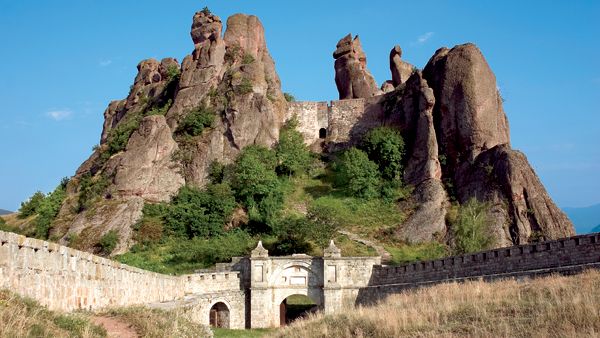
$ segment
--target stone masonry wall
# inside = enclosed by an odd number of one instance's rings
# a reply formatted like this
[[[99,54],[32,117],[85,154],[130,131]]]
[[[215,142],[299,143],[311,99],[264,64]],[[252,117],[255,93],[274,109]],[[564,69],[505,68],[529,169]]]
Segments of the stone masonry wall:
[[[36,300],[54,310],[70,311],[77,309],[95,309],[108,306],[121,306],[170,300],[184,297],[185,279],[153,273],[59,245],[10,233],[0,231],[0,288],[5,288]]]
[[[6,232],[0,231],[0,289],[5,288],[22,295],[33,298],[53,310],[69,311],[79,309],[96,309],[105,307],[124,306],[181,300],[187,295],[206,295],[210,300],[218,293],[235,292],[231,302],[240,302],[238,295],[241,291],[240,271],[213,271],[175,277],[156,273],[132,267],[84,252],[55,244]],[[236,325],[243,325],[244,321],[243,317],[236,320]],[[236,310],[241,306],[236,304]],[[245,299],[241,297],[242,304]]]
[[[329,151],[336,151],[353,145],[369,130],[383,124],[384,116],[381,101],[384,96],[376,96],[367,99],[363,98],[331,101],[330,103],[305,101],[288,103],[288,108],[286,119],[296,116],[299,122],[298,129],[304,136],[306,144],[310,146],[320,145],[324,141]],[[322,128],[326,130],[326,139],[321,139],[319,133]],[[316,151],[320,151],[317,146],[312,148]]]
[[[556,273],[569,274],[579,272],[587,268],[600,268],[600,233],[596,233],[537,243],[510,247],[434,260],[417,262],[400,266],[374,266],[368,288],[362,289],[359,295],[358,303],[366,304],[374,302],[388,294],[395,293],[408,288],[447,281],[457,281],[474,278],[482,278],[486,280],[490,280],[513,277],[533,277]]]

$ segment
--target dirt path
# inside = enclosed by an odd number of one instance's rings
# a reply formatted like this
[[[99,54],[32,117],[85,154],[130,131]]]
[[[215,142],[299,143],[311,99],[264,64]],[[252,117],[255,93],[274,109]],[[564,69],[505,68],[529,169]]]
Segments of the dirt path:
[[[382,258],[382,263],[388,263],[391,259],[391,254],[384,249],[384,247],[370,240],[362,238],[358,235],[354,233],[342,230],[338,230],[338,233],[345,235],[352,240],[373,248]]]
[[[92,322],[97,325],[105,328],[107,332],[107,336],[110,338],[138,338],[139,336],[134,329],[127,324],[119,320],[112,317],[98,316],[92,317]]]

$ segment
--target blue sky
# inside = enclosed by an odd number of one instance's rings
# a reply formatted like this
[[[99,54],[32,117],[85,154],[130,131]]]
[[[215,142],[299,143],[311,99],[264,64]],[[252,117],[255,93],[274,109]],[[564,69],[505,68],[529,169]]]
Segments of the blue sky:
[[[99,141],[104,109],[110,101],[125,97],[136,73],[136,66],[141,59],[172,56],[180,60],[194,49],[189,33],[193,13],[207,6],[224,20],[230,15],[239,12],[258,15],[266,28],[267,43],[273,57],[285,91],[291,92],[300,100],[327,100],[336,98],[332,53],[338,40],[348,33],[359,34],[368,58],[368,66],[379,84],[390,77],[388,63],[389,50],[396,44],[402,45],[404,59],[422,69],[437,48],[468,42],[476,43],[483,52],[496,75],[510,123],[513,148],[524,151],[558,206],[584,206],[600,203],[600,43],[600,1],[421,1],[417,2],[385,1],[184,1],[118,1],[80,0],[26,1],[0,0],[0,40],[2,44],[0,71],[0,208],[14,210],[36,190],[51,191],[64,176],[71,176]]]

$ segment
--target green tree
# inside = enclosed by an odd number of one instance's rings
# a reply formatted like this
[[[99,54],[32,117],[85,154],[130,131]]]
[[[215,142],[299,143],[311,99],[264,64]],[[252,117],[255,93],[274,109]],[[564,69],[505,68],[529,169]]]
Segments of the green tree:
[[[278,143],[275,148],[278,161],[278,171],[288,175],[295,175],[301,172],[306,171],[309,166],[311,159],[311,155],[306,145],[305,146],[303,135],[296,129],[299,121],[294,117],[287,122],[285,126],[281,129]]]
[[[339,162],[337,180],[339,185],[345,187],[348,192],[354,196],[368,199],[373,198],[378,196],[378,191],[380,183],[380,178],[377,164],[368,159],[368,155],[363,151],[353,147],[343,153]]]
[[[37,211],[38,216],[35,220],[35,237],[42,239],[48,239],[49,233],[52,223],[58,214],[66,195],[65,189],[66,185],[61,183],[54,191],[46,196],[41,202]]]
[[[269,249],[271,255],[290,255],[296,253],[305,253],[310,252],[311,246],[308,240],[315,226],[311,221],[303,217],[286,217],[277,221],[273,229],[273,233],[277,236],[277,240]]]
[[[236,205],[235,199],[231,188],[226,184],[210,184],[203,190],[194,187],[186,186],[182,187],[177,195],[173,200],[164,217],[167,228],[171,230],[174,234],[191,238],[196,237],[202,237],[206,238],[220,234],[223,232],[224,223],[228,220]],[[149,216],[151,212],[156,211],[154,208],[148,208]]]
[[[40,191],[36,191],[27,201],[22,202],[19,211],[18,218],[25,218],[38,213],[38,210],[42,202],[45,198],[45,194]]]
[[[479,202],[476,198],[472,198],[458,208],[458,212],[454,219],[450,219],[455,239],[456,251],[461,254],[485,250],[490,248],[494,243],[493,237],[491,231],[490,225],[491,223],[488,215],[489,205],[486,203]]]
[[[275,168],[277,164],[276,152],[261,146],[252,145],[245,148],[236,161],[233,172],[232,185],[236,193],[237,198],[249,211],[249,213],[256,221],[263,222],[270,225],[283,205],[283,195],[281,185],[275,172]]]
[[[361,148],[365,150],[371,160],[377,163],[380,172],[383,178],[387,180],[401,179],[402,175],[402,161],[405,151],[404,149],[405,145],[403,139],[398,130],[388,127],[378,127],[369,131],[365,136],[362,142]]]

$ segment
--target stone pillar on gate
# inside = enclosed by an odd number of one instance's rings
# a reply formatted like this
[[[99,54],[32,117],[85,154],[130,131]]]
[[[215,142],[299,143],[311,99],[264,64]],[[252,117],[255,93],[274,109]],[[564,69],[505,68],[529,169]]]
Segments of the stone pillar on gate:
[[[343,262],[341,259],[341,250],[335,246],[334,240],[331,240],[329,246],[324,249],[323,261],[324,263],[323,270],[324,276],[323,280],[324,312],[327,314],[338,312],[342,306],[342,288],[340,284],[340,267]]]
[[[271,316],[273,304],[271,298],[272,291],[268,288],[268,280],[270,265],[270,261],[267,250],[262,246],[262,241],[259,241],[257,247],[251,252],[250,261],[250,328],[264,328],[272,326],[269,320]]]

